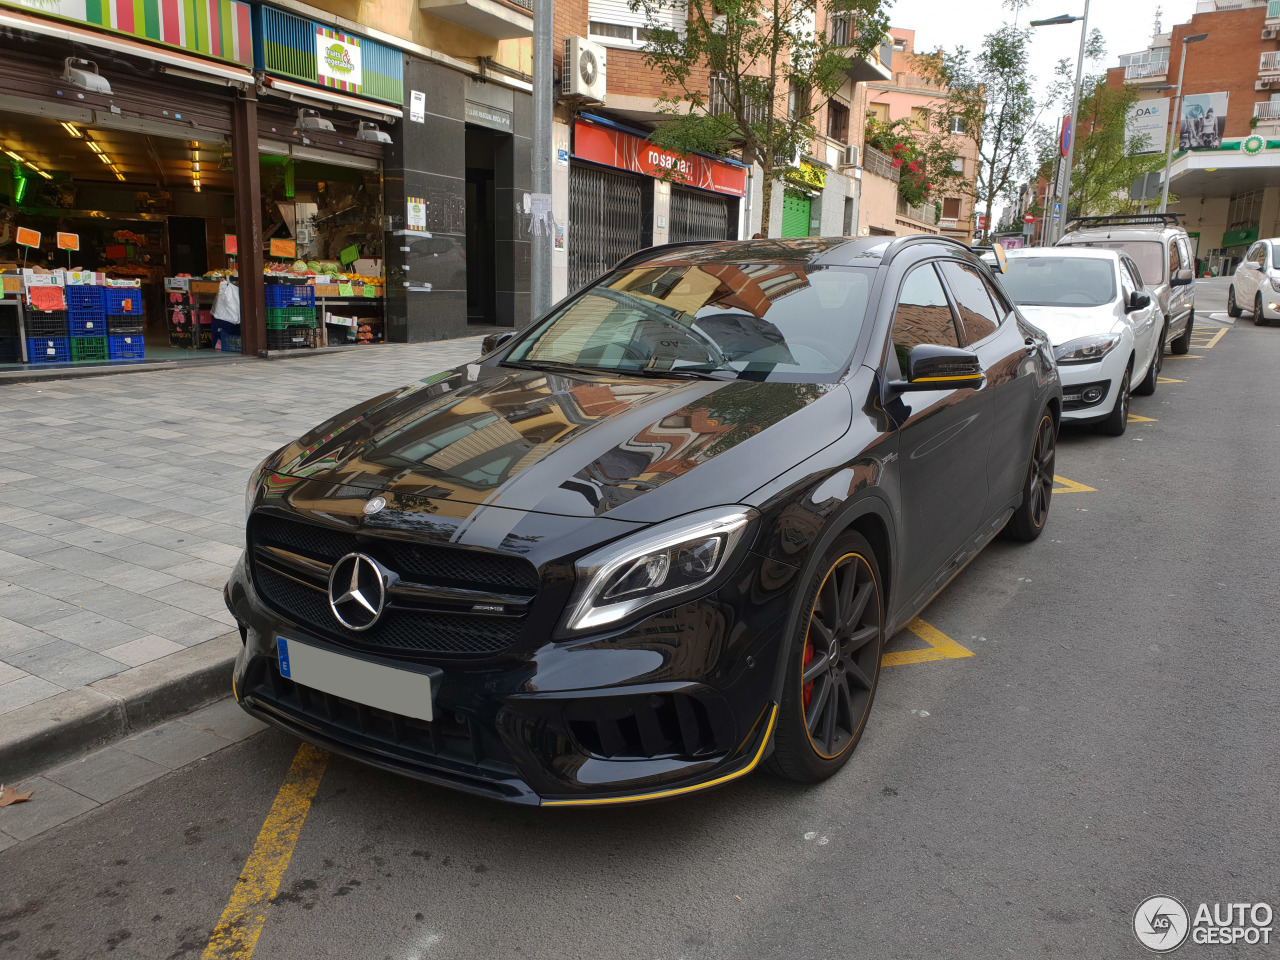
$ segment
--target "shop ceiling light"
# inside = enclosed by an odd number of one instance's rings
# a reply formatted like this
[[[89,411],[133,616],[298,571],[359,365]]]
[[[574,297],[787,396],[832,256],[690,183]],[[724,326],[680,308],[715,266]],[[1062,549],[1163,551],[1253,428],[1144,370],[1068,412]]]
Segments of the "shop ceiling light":
[[[299,108],[296,126],[297,130],[312,132],[320,131],[327,132],[334,132],[335,128],[329,120],[323,117],[315,109]]]
[[[357,140],[365,142],[389,143],[393,142],[391,136],[385,132],[380,130],[375,123],[363,121],[357,121]]]
[[[72,124],[68,122],[62,122],[61,125],[68,133],[72,137],[77,139],[82,138],[83,134],[81,131]]]
[[[86,143],[91,150],[96,153],[100,154],[103,152],[96,142],[91,139],[86,139]]]
[[[58,78],[65,82],[80,89],[90,92],[105,95],[112,95],[112,89],[110,83],[98,73],[98,67],[93,61],[77,58],[69,57],[64,60],[64,73]]]
[[[116,173],[117,179],[120,181],[125,181],[126,179],[124,174],[117,170]]]
[[[4,153],[16,161],[22,163],[26,162],[24,158],[15,152],[10,150],[5,149]]]
[[[99,159],[105,164],[112,165],[112,161],[110,159],[107,154],[99,152],[98,155]]]

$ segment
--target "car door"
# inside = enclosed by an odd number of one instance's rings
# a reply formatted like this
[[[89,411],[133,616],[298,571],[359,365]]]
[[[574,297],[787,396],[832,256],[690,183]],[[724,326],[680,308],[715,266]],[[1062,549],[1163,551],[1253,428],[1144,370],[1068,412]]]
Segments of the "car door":
[[[1158,304],[1152,292],[1145,288],[1138,267],[1128,256],[1121,258],[1120,266],[1124,296],[1123,310],[1134,334],[1136,360],[1133,379],[1136,384],[1145,373],[1147,363],[1155,356],[1156,343],[1163,325],[1163,319],[1159,314]],[[1149,306],[1133,310],[1128,310],[1133,292],[1145,292],[1152,298]]]
[[[1233,281],[1235,288],[1236,304],[1246,310],[1251,310],[1255,294],[1258,288],[1261,273],[1259,251],[1264,245],[1256,242],[1248,251],[1235,273]]]
[[[961,322],[959,330],[962,345],[977,352],[986,376],[986,389],[991,393],[992,434],[987,463],[988,498],[984,519],[990,517],[1021,494],[1034,428],[1038,423],[1038,411],[1034,409],[1035,381],[1034,340],[1028,345],[1014,323],[1003,323],[1013,310],[974,266],[954,259],[939,265]]]
[[[982,525],[987,497],[986,461],[991,435],[991,393],[985,383],[977,388],[898,392],[889,390],[884,406],[899,431],[899,475],[903,522],[902,553],[902,596],[913,597],[924,587],[949,575],[947,570]],[[899,286],[883,373],[886,383],[904,378],[910,349],[920,343],[960,347],[957,321],[934,261],[913,266]]]

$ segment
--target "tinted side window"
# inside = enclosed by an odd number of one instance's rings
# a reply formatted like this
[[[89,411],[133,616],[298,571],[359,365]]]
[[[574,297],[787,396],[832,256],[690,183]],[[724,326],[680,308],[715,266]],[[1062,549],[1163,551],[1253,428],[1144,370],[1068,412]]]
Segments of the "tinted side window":
[[[941,263],[942,272],[955,299],[960,312],[962,345],[967,346],[983,339],[995,332],[999,322],[999,313],[993,304],[982,279],[978,273],[967,266],[956,262]]]
[[[934,267],[930,263],[914,268],[907,276],[900,290],[893,323],[892,340],[901,371],[907,371],[906,360],[911,348],[919,344],[930,344],[959,347],[959,339],[952,311]]]

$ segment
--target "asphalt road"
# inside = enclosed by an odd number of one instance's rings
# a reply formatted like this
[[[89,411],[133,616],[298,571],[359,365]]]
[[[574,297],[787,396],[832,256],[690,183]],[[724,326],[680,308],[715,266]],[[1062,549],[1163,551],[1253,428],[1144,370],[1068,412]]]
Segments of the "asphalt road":
[[[252,953],[261,960],[332,958],[692,958],[1141,957],[1130,922],[1145,897],[1168,893],[1184,903],[1278,901],[1280,835],[1275,576],[1280,555],[1280,328],[1259,329],[1245,317],[1209,346],[1219,327],[1206,330],[1189,358],[1168,359],[1157,394],[1134,400],[1135,422],[1121,439],[1065,430],[1057,472],[1080,488],[1054,496],[1047,533],[1034,545],[992,545],[923,614],[924,619],[975,655],[887,668],[864,741],[842,775],[807,790],[759,773],[720,790],[660,805],[587,811],[520,810],[431,788],[336,758],[329,761],[310,806],[276,808],[301,831]],[[231,897],[299,745],[271,730],[210,757],[0,854],[0,957],[47,960],[93,957],[199,958]],[[1273,956],[1280,946],[1203,946],[1186,943],[1177,957]],[[1199,284],[1202,317],[1223,305],[1225,282]],[[890,649],[922,648],[922,639],[903,633]]]

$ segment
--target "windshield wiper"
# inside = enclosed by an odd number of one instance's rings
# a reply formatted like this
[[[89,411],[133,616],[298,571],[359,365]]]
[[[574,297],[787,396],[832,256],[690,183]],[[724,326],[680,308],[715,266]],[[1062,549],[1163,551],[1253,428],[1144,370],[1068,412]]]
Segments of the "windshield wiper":
[[[732,371],[688,369],[663,370],[646,368],[607,368],[584,366],[556,360],[528,361],[502,360],[499,365],[510,367],[549,372],[575,373],[593,376],[628,376],[644,378],[721,380],[736,379]]]
[[[498,365],[509,367],[538,371],[558,373],[575,373],[590,376],[607,376],[614,372],[608,369],[579,365],[557,360],[523,361],[501,360]]]

